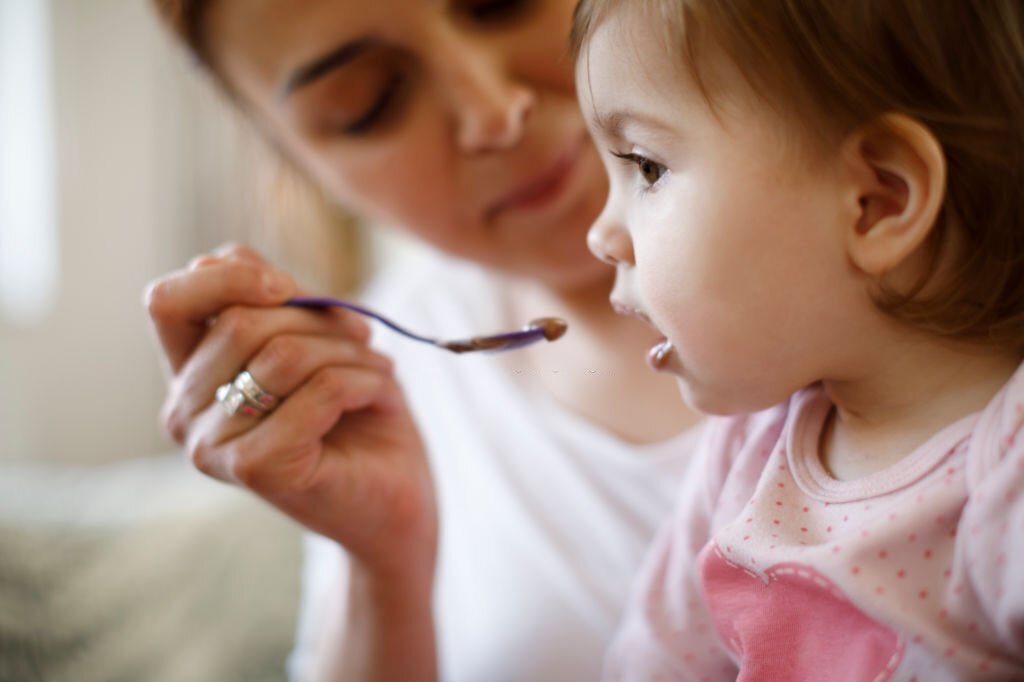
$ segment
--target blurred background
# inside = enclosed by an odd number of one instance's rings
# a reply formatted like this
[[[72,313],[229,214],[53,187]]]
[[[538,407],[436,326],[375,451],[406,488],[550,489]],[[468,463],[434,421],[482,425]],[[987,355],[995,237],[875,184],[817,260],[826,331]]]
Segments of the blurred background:
[[[253,244],[318,290],[344,295],[404,245],[367,236],[356,222],[330,207],[276,165],[158,25],[144,0],[0,0],[0,681],[39,680],[283,680],[298,591],[300,535],[296,528],[243,494],[197,475],[156,426],[164,385],[141,302],[148,281],[229,239]]]

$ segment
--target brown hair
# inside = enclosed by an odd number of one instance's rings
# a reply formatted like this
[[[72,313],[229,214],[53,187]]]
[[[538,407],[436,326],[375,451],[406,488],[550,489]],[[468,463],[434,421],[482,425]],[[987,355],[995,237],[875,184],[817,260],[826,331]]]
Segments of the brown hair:
[[[1016,0],[644,0],[580,0],[574,20],[571,48],[576,59],[595,28],[613,12],[625,9],[650,13],[659,34],[711,102],[699,59],[703,40],[722,50],[762,99],[813,131],[822,131],[833,140],[893,112],[905,113],[929,128],[941,145],[948,165],[946,196],[930,242],[933,270],[909,292],[879,291],[875,300],[884,311],[926,330],[950,337],[998,343],[1024,349],[1024,3]],[[954,228],[961,234],[964,247],[951,276],[923,293]]]
[[[313,285],[336,295],[344,295],[356,289],[365,277],[365,265],[360,259],[363,248],[361,228],[354,216],[339,208],[277,148],[271,143],[270,148],[276,152],[266,163],[272,166],[272,189],[267,199],[272,223],[276,223],[274,234],[250,234],[276,254],[280,260],[303,269]],[[205,68],[206,73],[225,96],[243,111],[244,107],[232,87],[211,63],[204,28],[205,15],[214,0],[150,0],[159,17],[176,38],[187,47],[196,63]]]
[[[210,4],[210,0],[151,0],[152,4],[160,17],[179,39],[187,45],[197,60],[206,63],[207,56],[202,33],[202,24],[204,12]]]

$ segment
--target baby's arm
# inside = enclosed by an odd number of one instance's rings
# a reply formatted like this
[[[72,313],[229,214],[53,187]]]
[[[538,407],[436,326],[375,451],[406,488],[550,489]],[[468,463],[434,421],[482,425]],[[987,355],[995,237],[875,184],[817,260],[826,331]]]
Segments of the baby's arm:
[[[1019,428],[1010,435],[1001,435],[998,448],[1006,450],[1000,460],[972,485],[963,523],[958,531],[971,586],[994,632],[998,648],[1024,663],[1024,429]],[[1024,406],[1016,406],[1019,416],[1024,418]]]
[[[687,679],[734,680],[738,671],[720,645],[703,600],[697,564],[698,554],[708,536],[708,513],[697,505],[680,507],[680,514],[663,526],[649,550],[643,568],[636,581],[627,612],[614,643],[605,661],[604,680],[623,681],[661,679]]]
[[[712,418],[707,421],[694,463],[679,493],[675,512],[662,527],[649,550],[636,580],[625,617],[606,661],[605,680],[687,679],[735,680],[738,672],[735,664],[720,643],[711,617],[705,605],[700,576],[699,557],[717,527],[731,520],[744,506],[760,475],[765,459],[760,453],[775,442],[786,411],[781,407],[751,416],[731,419]]]

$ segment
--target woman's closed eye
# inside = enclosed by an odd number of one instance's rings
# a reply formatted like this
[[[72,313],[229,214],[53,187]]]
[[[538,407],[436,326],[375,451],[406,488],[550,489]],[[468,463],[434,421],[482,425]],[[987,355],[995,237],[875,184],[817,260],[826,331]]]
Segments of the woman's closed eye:
[[[394,113],[407,80],[403,71],[397,71],[389,77],[377,96],[365,111],[340,126],[340,133],[350,136],[358,136],[371,133]],[[499,26],[526,18],[528,12],[536,4],[537,0],[466,0],[460,7],[460,11],[468,18],[477,24]]]
[[[347,135],[361,135],[371,131],[388,117],[396,105],[395,101],[403,84],[404,79],[402,74],[396,73],[389,78],[372,104],[365,111],[354,119],[341,126],[341,132]]]
[[[527,13],[538,0],[466,0],[460,4],[460,10],[465,16],[475,22],[483,24],[499,24],[517,20],[524,17]]]
[[[356,43],[356,54],[340,66],[333,67],[295,93],[288,103],[300,126],[318,138],[359,137],[373,133],[395,121],[406,107],[416,81],[416,69],[414,61],[402,50],[380,42],[367,41],[363,44]]]
[[[665,166],[639,154],[633,153],[620,153],[611,151],[612,156],[622,160],[628,165],[636,168],[639,175],[647,190],[654,187],[667,171]]]

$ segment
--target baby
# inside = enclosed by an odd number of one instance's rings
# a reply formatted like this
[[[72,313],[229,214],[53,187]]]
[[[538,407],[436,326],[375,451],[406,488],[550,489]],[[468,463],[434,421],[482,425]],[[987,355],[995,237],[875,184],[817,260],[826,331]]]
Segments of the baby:
[[[1024,310],[1024,2],[1017,0],[581,0],[573,35],[580,103],[611,179],[609,200],[589,236],[592,251],[618,269],[612,302],[620,311],[645,318],[666,337],[648,355],[654,369],[674,373],[690,405],[721,417],[711,418],[700,450],[705,478],[694,477],[652,548],[605,670],[612,679],[908,680],[1024,679]]]

